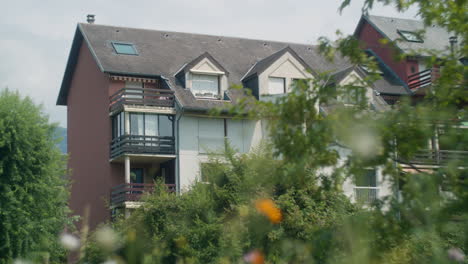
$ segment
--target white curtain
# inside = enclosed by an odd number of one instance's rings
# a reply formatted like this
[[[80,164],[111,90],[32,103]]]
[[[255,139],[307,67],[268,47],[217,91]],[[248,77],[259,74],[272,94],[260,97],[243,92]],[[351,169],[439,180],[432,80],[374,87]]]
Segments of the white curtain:
[[[192,74],[192,89],[195,95],[199,94],[204,95],[211,96],[207,94],[212,94],[212,96],[217,95],[218,95],[219,91],[219,83],[218,76],[216,75],[210,75]]]
[[[144,129],[143,131],[144,126],[143,119],[143,114],[130,114],[130,131],[131,135],[144,135]]]
[[[285,92],[285,80],[284,78],[270,77],[269,78],[269,85],[268,89],[269,94],[284,94]]]
[[[145,115],[145,135],[148,136],[157,136],[158,134],[158,126],[157,117],[159,116],[152,114],[149,114]]]

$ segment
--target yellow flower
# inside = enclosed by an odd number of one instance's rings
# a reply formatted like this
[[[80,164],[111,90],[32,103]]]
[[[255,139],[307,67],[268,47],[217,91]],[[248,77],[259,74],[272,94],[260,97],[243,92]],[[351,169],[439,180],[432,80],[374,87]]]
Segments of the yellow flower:
[[[258,199],[255,204],[256,208],[259,212],[267,217],[272,223],[277,224],[281,222],[282,220],[282,214],[280,210],[271,199]]]

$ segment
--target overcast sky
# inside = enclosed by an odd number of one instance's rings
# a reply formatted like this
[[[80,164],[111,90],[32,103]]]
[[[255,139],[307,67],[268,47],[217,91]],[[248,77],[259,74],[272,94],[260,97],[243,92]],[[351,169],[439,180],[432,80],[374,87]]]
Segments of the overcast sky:
[[[351,5],[340,15],[337,10],[341,0],[209,0],[82,0],[78,1],[56,0],[16,0],[2,3],[2,14],[0,18],[0,89],[7,87],[33,98],[36,103],[42,103],[51,120],[66,127],[66,107],[55,105],[77,22],[86,22],[86,14],[96,14],[96,24],[113,25],[184,32],[188,32],[304,43],[316,43],[317,37],[326,36],[333,39],[336,29],[348,34],[352,34],[361,15],[362,0],[353,0]],[[396,12],[393,7],[376,6],[370,14],[406,18],[415,18],[416,10],[410,10],[404,14]]]

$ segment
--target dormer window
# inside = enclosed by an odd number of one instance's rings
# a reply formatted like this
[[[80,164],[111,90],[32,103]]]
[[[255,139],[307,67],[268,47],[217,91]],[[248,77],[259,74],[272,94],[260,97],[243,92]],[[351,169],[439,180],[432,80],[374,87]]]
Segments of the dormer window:
[[[417,42],[422,43],[423,41],[422,39],[417,33],[409,31],[402,30],[398,30],[398,32],[406,41],[413,42]]]
[[[219,84],[219,76],[217,75],[199,74],[193,74],[192,72],[192,90],[193,94],[197,97],[208,98],[219,98],[220,93]]]
[[[268,94],[272,95],[275,94],[282,94],[286,93],[286,80],[285,78],[275,77],[269,77],[268,90]]]
[[[228,80],[227,78],[229,74],[225,68],[207,52],[206,52],[198,57],[182,66],[182,67],[175,75],[176,79],[183,84],[185,88],[189,89],[196,99],[208,99],[223,100],[224,91],[228,89]]]

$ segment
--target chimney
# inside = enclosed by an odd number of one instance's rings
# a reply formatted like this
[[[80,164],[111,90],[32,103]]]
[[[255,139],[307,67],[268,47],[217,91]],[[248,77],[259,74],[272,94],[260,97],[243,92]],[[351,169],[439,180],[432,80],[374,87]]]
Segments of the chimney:
[[[454,52],[457,44],[458,40],[457,36],[452,36],[450,38],[449,36],[449,40],[452,54]]]
[[[93,14],[88,14],[87,17],[87,22],[90,24],[94,24],[95,20],[95,15]]]

